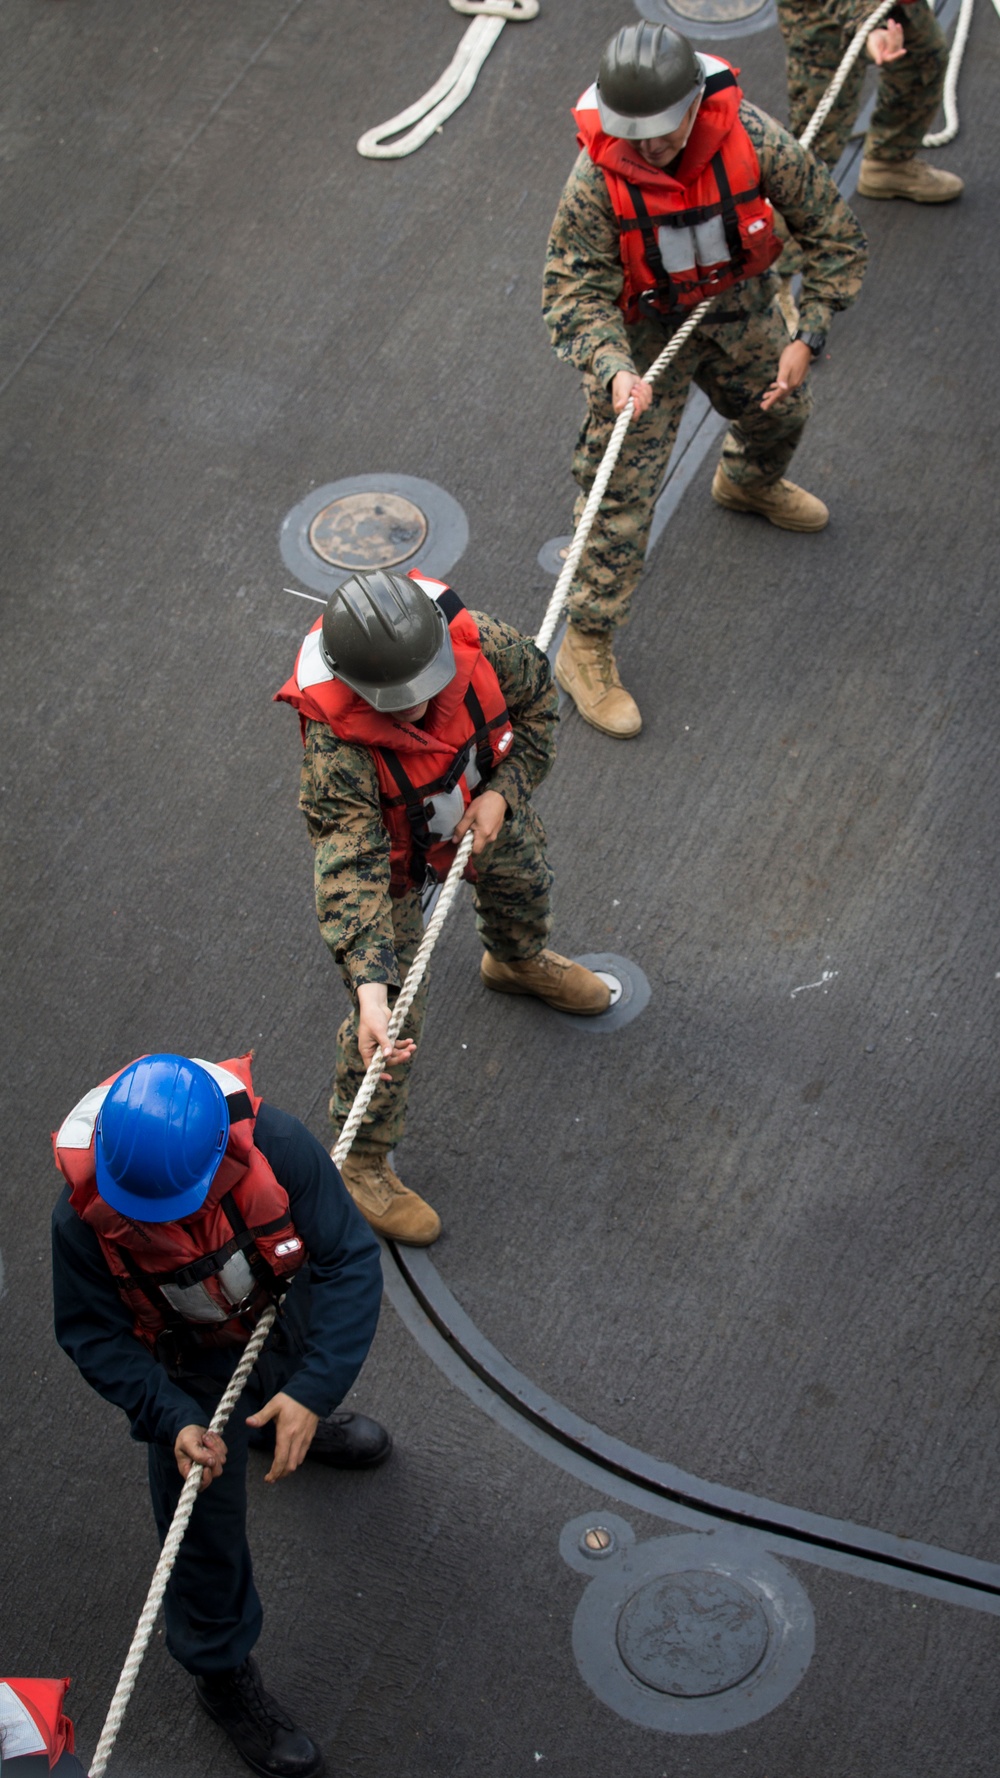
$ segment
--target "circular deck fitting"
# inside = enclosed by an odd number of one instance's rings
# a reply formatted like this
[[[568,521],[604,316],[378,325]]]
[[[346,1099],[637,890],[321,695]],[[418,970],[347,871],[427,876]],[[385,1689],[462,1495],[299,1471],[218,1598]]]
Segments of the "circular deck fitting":
[[[599,1517],[593,1513],[577,1517],[564,1526],[560,1536],[560,1552],[566,1564],[588,1579],[593,1577],[595,1570],[610,1562],[617,1564],[623,1555],[635,1542],[635,1534],[630,1524],[618,1515],[602,1510]],[[610,1541],[605,1547],[600,1547],[600,1540],[606,1536]]]
[[[588,1578],[573,1621],[573,1648],[581,1675],[597,1696],[621,1716],[647,1727],[680,1734],[716,1733],[744,1726],[774,1709],[791,1693],[809,1667],[814,1647],[814,1620],[809,1598],[796,1578],[768,1552],[759,1535],[739,1530],[666,1536],[636,1543],[633,1534],[617,1537],[617,1547],[598,1563],[582,1549],[587,1528],[622,1523],[604,1516],[572,1520],[560,1534],[560,1551],[568,1565]]]
[[[600,976],[611,988],[612,995],[611,1004],[606,1012],[593,1016],[549,1011],[547,1016],[554,1016],[586,1034],[600,1035],[619,1030],[638,1016],[649,1002],[651,990],[647,979],[638,966],[629,960],[609,953],[580,955],[575,960]]]
[[[664,23],[699,41],[715,38],[732,38],[757,32],[776,24],[776,8],[773,0],[636,0],[636,9],[642,17],[654,23]]]
[[[392,568],[405,562],[414,555],[427,536],[428,527],[425,515],[414,502],[392,493],[357,493],[340,497],[321,509],[311,522],[308,532],[309,543],[317,555],[334,568],[368,570]]]
[[[619,1653],[626,1666],[642,1683],[659,1692],[682,1698],[707,1697],[741,1684],[759,1665],[770,1641],[767,1619],[759,1600],[748,1589],[726,1575],[710,1571],[685,1571],[651,1582],[632,1595],[619,1616],[616,1637]]]
[[[585,1555],[593,1559],[599,1559],[613,1553],[616,1547],[615,1535],[609,1527],[602,1525],[592,1525],[585,1530],[579,1540],[579,1546]]]
[[[282,561],[301,584],[327,597],[352,573],[391,568],[404,572],[417,568],[432,577],[444,578],[468,545],[469,531],[464,511],[450,495],[434,484],[417,477],[388,473],[360,475],[317,487],[289,512],[282,524],[279,541]]]
[[[537,561],[544,571],[557,578],[564,566],[573,539],[571,535],[551,539],[538,551]]]

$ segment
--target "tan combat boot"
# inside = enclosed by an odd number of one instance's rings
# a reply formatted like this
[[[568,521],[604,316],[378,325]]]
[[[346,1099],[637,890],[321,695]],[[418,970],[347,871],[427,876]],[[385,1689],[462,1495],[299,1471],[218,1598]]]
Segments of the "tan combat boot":
[[[772,484],[749,487],[737,484],[730,479],[720,462],[716,470],[711,489],[712,498],[721,506],[733,511],[761,514],[777,527],[798,532],[814,532],[822,529],[828,524],[829,512],[824,503],[790,481],[780,480]]]
[[[556,1010],[582,1015],[602,1014],[610,1006],[611,990],[602,979],[586,967],[544,948],[537,956],[525,961],[503,962],[484,951],[481,963],[481,975],[486,986],[499,992],[539,997]]]
[[[440,1218],[430,1205],[403,1184],[382,1152],[351,1151],[341,1164],[340,1170],[344,1183],[359,1209],[373,1229],[387,1238],[405,1244],[424,1246],[434,1243],[441,1231]]]
[[[611,633],[586,632],[570,622],[555,661],[555,674],[558,684],[572,697],[581,716],[601,732],[617,738],[628,738],[638,733],[643,725],[637,704],[622,685],[614,657]]]
[[[959,176],[935,167],[915,157],[895,162],[880,161],[865,157],[861,163],[857,190],[859,195],[873,199],[905,198],[918,203],[943,203],[952,201],[962,193],[965,184]]]

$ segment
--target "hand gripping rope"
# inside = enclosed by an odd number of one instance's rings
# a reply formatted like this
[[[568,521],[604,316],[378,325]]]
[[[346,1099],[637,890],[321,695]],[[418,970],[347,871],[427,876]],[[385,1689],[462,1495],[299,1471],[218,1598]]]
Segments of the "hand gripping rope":
[[[398,158],[411,154],[433,135],[470,94],[483,64],[507,22],[533,20],[538,14],[538,0],[449,0],[454,11],[473,17],[451,62],[437,82],[421,99],[387,122],[364,133],[357,142],[357,152],[367,158]]]
[[[203,1467],[194,1463],[183,1486],[90,1768],[90,1778],[103,1778],[141,1665],[159,1607],[197,1497]],[[535,641],[540,651],[546,652],[554,636],[565,600],[635,411],[630,399],[616,422]],[[390,1043],[398,1036],[425,973],[442,927],[457,896],[472,849],[473,835],[467,832],[459,847],[387,1025]],[[274,1322],[276,1310],[270,1306],[264,1313],[212,1418],[209,1431],[222,1433]],[[885,0],[862,24],[799,143],[808,148],[832,106],[869,33],[890,11],[895,0]],[[374,1055],[331,1155],[338,1168],[350,1150],[385,1064],[384,1053]],[[652,386],[710,309],[714,297],[697,305],[641,379]],[[489,0],[481,7],[471,0],[450,0],[456,10],[486,11],[489,6],[520,5],[522,0]],[[531,17],[533,12],[504,13],[504,17]],[[523,0],[524,5],[537,7],[536,0]],[[1000,0],[993,1],[1000,14]]]

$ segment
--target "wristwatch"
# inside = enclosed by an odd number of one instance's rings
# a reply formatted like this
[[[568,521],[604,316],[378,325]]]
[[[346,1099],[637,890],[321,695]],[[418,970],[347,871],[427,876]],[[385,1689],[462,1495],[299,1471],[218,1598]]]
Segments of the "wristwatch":
[[[794,336],[794,342],[801,342],[806,344],[814,361],[819,357],[825,347],[827,337],[824,332],[799,329]]]

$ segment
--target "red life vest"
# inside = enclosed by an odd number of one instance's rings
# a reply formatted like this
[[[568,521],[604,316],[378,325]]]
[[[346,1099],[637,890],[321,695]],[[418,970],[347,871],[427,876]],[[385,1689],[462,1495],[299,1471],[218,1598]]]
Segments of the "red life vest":
[[[761,275],[780,256],[781,244],[774,232],[772,207],[760,190],[760,170],[756,151],[737,113],[743,95],[736,81],[737,70],[718,58],[701,56],[708,73],[701,103],[678,166],[669,173],[644,161],[637,143],[603,133],[594,85],[581,98],[574,112],[581,144],[604,174],[619,227],[624,283],[619,305],[632,323],[643,313],[682,319],[684,312],[744,279]]]
[[[71,1186],[70,1206],[96,1235],[109,1270],[132,1316],[135,1334],[153,1351],[167,1329],[200,1345],[245,1346],[266,1303],[280,1299],[290,1279],[309,1256],[291,1218],[289,1200],[262,1152],[254,1145],[254,1124],[261,1100],[253,1093],[249,1054],[220,1064],[201,1062],[225,1094],[231,1122],[227,1146],[201,1210],[180,1222],[140,1223],[117,1213],[97,1192],[95,1173],[95,1130],[100,1107],[120,1070],[84,1097],[52,1136],[56,1163]]]
[[[5,1760],[23,1756],[44,1755],[50,1770],[64,1751],[72,1753],[74,1749],[74,1726],[61,1709],[71,1680],[13,1678],[0,1678],[0,1721],[5,1725],[1,1751]]]
[[[304,740],[308,719],[324,723],[343,741],[365,745],[373,755],[378,777],[380,806],[390,845],[390,893],[396,897],[446,875],[457,850],[450,838],[464,811],[512,745],[513,729],[497,676],[484,655],[476,623],[453,590],[444,583],[411,571],[409,577],[440,603],[449,626],[456,667],[454,678],[432,699],[419,726],[400,721],[390,713],[380,712],[333,675],[320,650],[322,619],[318,619],[302,645],[293,675],[274,697],[298,710]]]

